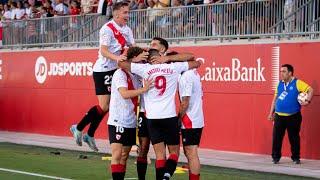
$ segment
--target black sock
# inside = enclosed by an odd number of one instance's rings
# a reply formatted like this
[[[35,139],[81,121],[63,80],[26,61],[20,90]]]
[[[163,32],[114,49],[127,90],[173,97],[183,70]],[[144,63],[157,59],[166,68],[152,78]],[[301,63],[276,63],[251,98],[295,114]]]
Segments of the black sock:
[[[163,180],[163,176],[165,171],[165,168],[166,160],[156,160],[155,167],[156,165],[156,180]]]
[[[112,164],[111,166],[112,176],[113,180],[124,180],[125,174],[125,166],[120,164]]]
[[[99,111],[101,108],[97,105],[98,106],[94,106],[89,110],[78,124],[77,126],[77,130],[82,131],[83,131],[83,130],[86,126],[92,122],[93,122],[93,119],[97,119],[97,118],[99,115],[100,114]]]
[[[137,160],[137,167],[138,179],[141,180],[145,180],[146,170],[147,172],[147,167],[148,163],[147,162],[147,158],[145,157],[138,157]]]
[[[164,178],[168,179],[171,178],[175,171],[177,166],[178,156],[175,154],[170,154],[170,155],[166,162],[165,167]]]
[[[96,106],[98,111],[98,113],[92,120],[87,133],[90,137],[94,137],[95,132],[99,126],[99,125],[103,118],[106,113],[104,112],[103,111],[100,107],[101,106]]]

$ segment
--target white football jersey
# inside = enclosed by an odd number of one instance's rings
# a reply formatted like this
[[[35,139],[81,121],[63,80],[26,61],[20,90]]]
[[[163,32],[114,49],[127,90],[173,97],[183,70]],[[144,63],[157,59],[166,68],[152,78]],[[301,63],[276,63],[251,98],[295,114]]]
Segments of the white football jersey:
[[[182,101],[182,97],[190,97],[189,105],[185,115],[182,119],[182,129],[197,128],[202,128],[204,125],[204,118],[202,104],[202,95],[203,97],[202,87],[201,83],[200,76],[196,70],[192,68],[192,70],[187,71],[182,74],[179,80],[179,92],[180,98]]]
[[[121,55],[122,47],[121,45],[115,37],[113,32],[107,25],[111,22],[115,28],[122,34],[126,41],[126,46],[130,46],[134,44],[135,42],[133,36],[132,30],[126,25],[122,27],[121,27],[112,20],[103,25],[100,30],[99,35],[99,47],[98,58],[93,68],[94,73],[95,72],[105,72],[113,70],[117,68],[117,62],[109,59],[101,55],[101,45],[103,45],[107,46],[109,51],[114,54],[117,55]]]
[[[134,109],[134,105],[131,99],[125,99],[123,98],[118,90],[121,86],[122,87],[128,88],[128,81],[127,77],[125,73],[122,69],[118,69],[114,74],[112,79],[111,92],[111,96],[109,108],[109,115],[108,122],[107,124],[115,126],[119,126],[127,128],[135,128],[136,126],[136,113]],[[141,87],[141,84],[139,80],[138,81],[138,76],[137,76],[130,73],[129,74],[133,83],[134,88],[137,89]]]
[[[178,63],[162,64],[157,64],[153,65],[149,64],[141,64],[131,63],[131,72],[140,76],[145,79],[152,79],[154,82],[154,86],[147,91],[144,95],[144,101],[146,116],[149,119],[160,119],[169,118],[177,116],[176,110],[175,97],[177,86],[178,79],[181,73],[188,70],[189,66],[188,67],[188,62],[176,62]]]

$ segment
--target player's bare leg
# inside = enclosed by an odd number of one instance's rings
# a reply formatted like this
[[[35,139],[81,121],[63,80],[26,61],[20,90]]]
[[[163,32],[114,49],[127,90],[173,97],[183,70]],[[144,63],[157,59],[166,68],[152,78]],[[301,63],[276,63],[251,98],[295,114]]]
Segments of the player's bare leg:
[[[155,162],[156,170],[156,179],[158,180],[162,180],[165,171],[166,161],[166,148],[164,142],[162,142],[160,143],[154,144],[153,147],[155,152],[156,158],[156,164]]]
[[[120,162],[120,163],[122,166],[123,164],[126,171],[126,166],[127,160],[129,156],[129,154],[131,150],[132,146],[123,146],[122,148],[122,152]]]
[[[111,146],[111,165],[112,179],[116,180],[119,179],[124,179],[126,168],[124,164],[121,164],[121,161],[129,157],[122,157],[123,147],[124,147],[122,144],[118,143],[112,143]]]
[[[139,151],[137,159],[137,168],[138,176],[139,180],[144,180],[145,178],[148,162],[148,155],[150,143],[150,139],[147,137],[139,137]]]
[[[189,170],[189,180],[196,180],[200,179],[200,163],[198,155],[198,146],[196,145],[187,145],[189,146],[184,146],[184,152],[188,160]]]

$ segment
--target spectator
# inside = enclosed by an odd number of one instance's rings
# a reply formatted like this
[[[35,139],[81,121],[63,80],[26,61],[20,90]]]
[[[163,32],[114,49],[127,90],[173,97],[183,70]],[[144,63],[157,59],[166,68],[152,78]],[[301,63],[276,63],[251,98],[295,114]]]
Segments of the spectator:
[[[139,6],[140,2],[140,0],[130,0],[129,7],[130,10],[137,10]]]
[[[81,0],[81,9],[82,13],[86,14],[93,13],[93,10],[94,0]]]
[[[154,7],[156,9],[160,9],[168,7],[170,3],[170,0],[153,0],[155,4]]]
[[[48,12],[46,7],[42,6],[40,9],[40,17],[41,19],[49,17],[48,16]]]
[[[26,17],[29,18],[30,18],[30,17],[32,13],[32,5],[31,7],[29,3],[25,1],[24,4],[25,9],[26,13]]]
[[[182,36],[183,26],[182,19],[183,21],[183,16],[182,11],[183,9],[181,8],[182,4],[182,0],[173,0],[173,7],[175,7],[172,11],[171,17],[172,15],[172,20],[171,24],[173,24],[174,37],[180,37]]]
[[[35,7],[35,0],[28,0],[28,4],[33,7],[34,5]]]
[[[46,8],[47,16],[48,17],[53,17],[54,15],[54,11],[51,4],[51,1],[48,1],[44,3],[44,7]]]
[[[81,10],[78,5],[77,1],[73,0],[71,3],[71,6],[69,8],[69,14],[72,15],[79,15],[81,11]]]
[[[285,32],[293,32],[294,31],[294,21],[295,21],[295,15],[291,15],[294,10],[294,3],[293,0],[285,0],[285,5],[284,5],[284,17],[283,18],[286,18],[287,16],[288,18],[284,21],[284,25],[285,25]],[[291,15],[290,17],[288,17],[289,15]]]
[[[20,1],[16,3],[14,1],[13,4],[13,8],[11,12],[11,19],[14,20],[19,20],[24,19],[24,18],[26,14],[25,9],[22,9],[22,5]]]
[[[99,0],[98,5],[97,13],[104,15],[106,17],[106,21],[107,21],[112,18],[112,4],[113,4],[112,0]]]
[[[69,14],[68,13],[68,9],[66,5],[62,3],[62,0],[56,0],[56,4],[57,4],[54,9],[55,13],[55,15],[61,16]]]
[[[204,0],[194,0],[194,5],[200,5],[204,4]]]
[[[4,12],[3,4],[0,4],[0,16],[1,18]]]
[[[6,20],[7,20],[11,19],[11,15],[10,6],[6,4],[5,3],[3,12],[2,15],[3,13],[3,18],[1,19]]]

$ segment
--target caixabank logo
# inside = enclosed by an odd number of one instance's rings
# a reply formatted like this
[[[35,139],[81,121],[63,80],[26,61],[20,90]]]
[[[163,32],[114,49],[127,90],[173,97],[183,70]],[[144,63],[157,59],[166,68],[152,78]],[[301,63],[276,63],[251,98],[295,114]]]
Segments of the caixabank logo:
[[[229,65],[222,65],[213,60],[210,66],[204,66],[204,72],[201,77],[201,81],[212,82],[222,82],[226,83],[239,82],[265,82],[267,81],[271,83],[271,89],[275,89],[279,81],[280,52],[280,46],[276,46],[271,48],[271,59],[263,59],[259,57],[251,61],[253,63],[249,66],[244,66],[242,62],[241,58],[237,57],[237,55],[230,59]],[[271,61],[271,66],[265,66],[262,61]],[[266,75],[268,73],[265,71],[271,71],[271,77],[269,80]],[[204,58],[199,57],[197,60],[206,61]]]
[[[48,63],[46,59],[42,56],[41,56],[37,58],[34,71],[36,80],[39,84],[43,84],[49,79],[47,78],[52,78],[58,76],[68,76],[66,75],[73,76],[91,76],[93,72],[93,63],[91,62],[54,62]]]

